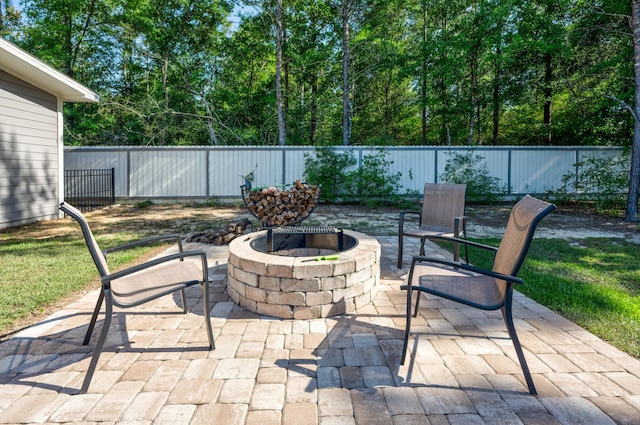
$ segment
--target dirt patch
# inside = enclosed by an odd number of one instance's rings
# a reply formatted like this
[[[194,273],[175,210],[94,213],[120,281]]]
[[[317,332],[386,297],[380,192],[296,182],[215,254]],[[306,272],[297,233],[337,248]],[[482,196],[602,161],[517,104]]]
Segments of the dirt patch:
[[[536,237],[547,238],[580,239],[593,237],[604,238],[620,238],[627,239],[636,243],[640,243],[640,233],[638,224],[626,222],[623,218],[599,215],[587,208],[568,205],[561,205],[541,221],[536,231]],[[507,222],[511,206],[473,206],[466,209],[469,217],[469,235],[500,237]]]
[[[629,223],[618,217],[607,217],[595,214],[587,209],[570,206],[561,206],[541,221],[536,232],[536,237],[572,239],[582,239],[590,237],[619,238],[625,238],[640,244],[640,232],[637,224]],[[374,235],[396,235],[398,231],[398,218],[401,210],[393,208],[373,209],[357,206],[346,206],[320,205],[308,221],[312,223],[316,221],[325,225],[352,226],[357,230]],[[473,237],[501,237],[507,222],[512,205],[475,205],[467,207],[466,213],[468,218],[468,236]]]
[[[126,232],[136,235],[144,236],[168,233],[186,236],[194,232],[221,228],[233,221],[245,217],[249,218],[254,229],[258,229],[259,221],[241,204],[213,206],[174,204],[157,204],[144,208],[137,208],[131,205],[120,204],[85,214],[94,233],[102,235],[118,232]],[[537,237],[572,239],[581,239],[589,237],[625,238],[640,244],[640,232],[638,224],[628,223],[620,217],[602,216],[582,207],[567,206],[560,207],[542,220],[536,233]],[[399,213],[405,209],[397,208],[373,208],[355,205],[320,204],[302,224],[310,226],[331,226],[350,229],[376,236],[397,235]],[[512,205],[472,205],[467,207],[469,237],[501,237]],[[42,222],[1,230],[0,233],[17,233],[26,238],[45,238],[72,232],[79,232],[78,226],[69,219]]]

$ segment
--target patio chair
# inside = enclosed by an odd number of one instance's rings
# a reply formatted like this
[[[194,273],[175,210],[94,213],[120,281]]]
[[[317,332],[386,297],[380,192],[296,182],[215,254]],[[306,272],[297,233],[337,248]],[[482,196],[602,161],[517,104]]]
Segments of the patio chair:
[[[187,312],[185,289],[196,284],[201,286],[203,293],[203,311],[210,350],[215,348],[210,318],[207,257],[203,251],[196,250],[184,251],[179,235],[158,236],[101,251],[92,233],[86,220],[80,211],[64,201],[58,208],[78,222],[81,228],[90,253],[100,275],[102,287],[83,344],[88,345],[103,301],[106,309],[104,322],[87,372],[80,393],[86,393],[96,368],[98,360],[107,337],[113,313],[113,306],[124,308],[134,307],[180,290],[183,313]],[[148,261],[114,273],[109,272],[107,261],[108,253],[127,249],[164,240],[176,240],[178,252]],[[201,270],[196,261],[182,261],[189,257],[201,257]]]
[[[524,261],[532,240],[535,229],[540,220],[555,209],[554,205],[527,195],[512,208],[504,235],[498,248],[459,239],[460,244],[491,250],[494,254],[493,266],[491,270],[482,269],[468,264],[462,264],[441,259],[417,256],[413,258],[411,266],[406,282],[400,289],[407,290],[406,326],[401,364],[405,362],[411,323],[411,303],[413,291],[418,291],[413,317],[417,316],[421,291],[483,310],[496,310],[500,309],[519,361],[530,393],[535,396],[536,390],[514,326],[512,314],[513,285],[523,283],[517,276]]]
[[[424,247],[426,239],[450,240],[452,238],[466,238],[466,225],[465,208],[466,184],[434,183],[425,183],[422,211],[405,211],[400,213],[399,220],[398,243],[398,268],[402,268],[403,245],[404,237],[412,237],[419,238],[421,243],[419,255],[425,256]],[[418,216],[418,225],[406,228],[405,217]],[[453,242],[454,261],[459,261],[459,243]],[[465,251],[465,257],[468,261],[468,251]]]

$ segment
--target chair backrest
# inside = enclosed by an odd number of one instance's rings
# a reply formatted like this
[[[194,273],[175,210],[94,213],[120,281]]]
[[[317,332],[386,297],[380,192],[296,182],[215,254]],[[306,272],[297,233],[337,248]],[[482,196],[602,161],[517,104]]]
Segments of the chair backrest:
[[[527,195],[513,207],[510,214],[507,226],[494,260],[493,270],[506,275],[516,276],[525,259],[534,235],[535,230],[539,222],[543,218],[556,208],[555,205],[549,203]]]
[[[465,212],[466,190],[466,184],[436,183],[426,183],[424,187],[424,194],[422,212],[420,227],[423,227],[449,233],[453,233],[454,225],[454,218],[464,216]]]
[[[82,230],[84,237],[86,243],[93,260],[100,275],[101,276],[105,276],[109,274],[109,269],[106,260],[95,239],[83,214],[77,209],[66,202],[62,202],[59,207],[63,212],[71,217],[78,222]]]

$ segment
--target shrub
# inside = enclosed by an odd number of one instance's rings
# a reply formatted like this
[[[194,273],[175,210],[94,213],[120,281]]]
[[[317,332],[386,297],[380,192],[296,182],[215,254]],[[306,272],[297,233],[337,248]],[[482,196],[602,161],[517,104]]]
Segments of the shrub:
[[[608,158],[589,156],[574,164],[577,170],[577,174],[573,171],[565,173],[562,177],[562,185],[556,194],[561,195],[575,193],[580,194],[581,198],[595,201],[597,211],[601,213],[605,206],[619,203],[624,204],[625,194],[628,188],[629,178],[628,172],[630,159],[628,154],[624,154],[618,157]]]
[[[377,206],[387,204],[395,205],[400,203],[401,199],[400,192],[401,188],[399,184],[402,173],[391,174],[389,167],[393,162],[386,159],[388,152],[381,148],[377,150],[377,153],[364,156],[362,166],[349,174],[348,181],[352,187],[351,191],[361,203],[370,206]]]
[[[336,152],[335,148],[331,146],[317,146],[315,149],[315,157],[305,153],[305,170],[303,176],[307,183],[322,185],[321,197],[328,201],[334,201],[346,194],[347,190],[347,177],[346,170],[357,164],[353,151],[348,151],[341,153]]]
[[[467,200],[474,202],[494,202],[498,200],[500,195],[507,192],[506,187],[500,184],[501,180],[497,177],[491,176],[484,158],[480,155],[476,155],[473,151],[469,151],[463,154],[453,152],[449,152],[449,157],[445,166],[444,172],[440,177],[441,180],[446,182],[467,185],[466,192]]]
[[[405,198],[400,194],[401,188],[399,184],[402,173],[391,174],[389,168],[392,162],[387,160],[387,152],[380,148],[375,153],[364,156],[362,166],[356,169],[352,169],[357,163],[352,151],[338,153],[333,146],[321,146],[315,148],[315,158],[305,153],[305,165],[304,178],[309,183],[322,185],[321,199],[331,202],[346,200],[370,206],[385,205],[401,205]]]

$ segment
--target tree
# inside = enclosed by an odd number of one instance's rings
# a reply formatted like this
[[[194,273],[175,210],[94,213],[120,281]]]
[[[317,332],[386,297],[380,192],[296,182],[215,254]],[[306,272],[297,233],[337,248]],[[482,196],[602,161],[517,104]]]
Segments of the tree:
[[[350,90],[349,74],[350,56],[350,32],[349,27],[350,23],[351,7],[350,0],[342,0],[341,8],[342,24],[342,79],[343,101],[343,110],[342,123],[343,127],[342,134],[342,143],[346,146],[350,144],[351,134],[351,113]]]
[[[635,222],[639,222],[638,209],[638,197],[640,189],[640,0],[632,0],[632,24],[634,55],[634,74],[635,78],[634,103],[632,113],[634,117],[634,134],[631,152],[631,157],[629,189],[627,198],[626,213],[625,217],[627,221]]]
[[[286,143],[286,131],[284,114],[283,109],[282,82],[283,53],[282,52],[285,35],[284,28],[284,14],[282,0],[276,0],[275,11],[276,41],[276,98],[278,119],[279,145],[283,147]]]
[[[0,37],[5,37],[10,39],[14,36],[16,31],[18,30],[21,17],[21,13],[13,6],[11,0],[0,0]]]

